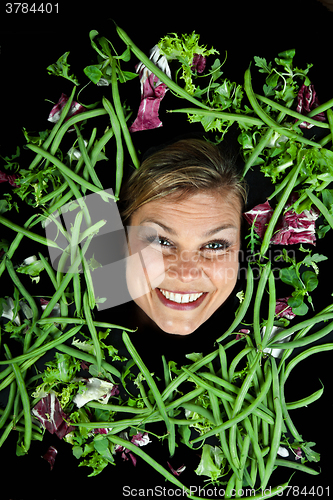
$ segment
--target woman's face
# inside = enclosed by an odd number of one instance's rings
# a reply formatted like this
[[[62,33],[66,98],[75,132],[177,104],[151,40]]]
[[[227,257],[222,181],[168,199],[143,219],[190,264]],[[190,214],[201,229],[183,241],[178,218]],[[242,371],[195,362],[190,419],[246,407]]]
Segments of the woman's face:
[[[241,206],[238,197],[230,193],[223,195],[217,192],[202,192],[177,202],[172,195],[146,204],[139,208],[132,216],[129,237],[129,254],[133,256],[141,251],[143,270],[140,276],[135,267],[139,261],[129,259],[126,271],[126,279],[131,296],[139,307],[164,331],[171,334],[186,335],[192,333],[203,323],[225,302],[236,284],[239,266],[238,255],[240,247]]]

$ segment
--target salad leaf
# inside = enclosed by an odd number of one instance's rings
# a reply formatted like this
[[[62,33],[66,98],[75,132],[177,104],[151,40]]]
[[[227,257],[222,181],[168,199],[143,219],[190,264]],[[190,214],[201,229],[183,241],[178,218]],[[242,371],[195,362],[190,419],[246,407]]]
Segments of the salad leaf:
[[[67,61],[70,52],[68,51],[63,54],[56,62],[56,63],[49,65],[47,68],[48,73],[56,76],[60,76],[65,78],[66,79],[67,79],[76,85],[80,85],[79,84],[77,77],[73,74],[69,74],[70,69],[70,65]]]

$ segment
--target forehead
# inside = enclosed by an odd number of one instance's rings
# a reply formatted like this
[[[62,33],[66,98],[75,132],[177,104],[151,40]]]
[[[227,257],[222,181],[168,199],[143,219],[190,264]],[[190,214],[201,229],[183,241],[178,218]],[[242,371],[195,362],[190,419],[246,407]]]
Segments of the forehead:
[[[195,223],[201,225],[221,223],[229,223],[239,227],[241,219],[241,204],[237,196],[233,193],[215,191],[201,192],[179,199],[179,195],[170,195],[147,203],[138,209],[132,216],[132,225],[141,224],[145,219],[158,218],[162,220],[172,220],[173,224],[177,226],[188,223]]]

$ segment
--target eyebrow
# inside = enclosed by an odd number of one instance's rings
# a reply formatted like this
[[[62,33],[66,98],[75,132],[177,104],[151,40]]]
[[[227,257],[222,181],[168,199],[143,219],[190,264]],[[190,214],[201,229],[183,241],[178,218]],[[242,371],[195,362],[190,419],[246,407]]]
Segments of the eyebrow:
[[[203,236],[206,237],[211,236],[223,230],[228,229],[238,229],[235,225],[228,223],[227,223],[215,228],[210,230],[204,233]],[[151,218],[146,218],[141,221],[141,224],[146,222],[153,223],[158,225],[163,228],[162,229],[170,234],[175,235],[177,235],[176,231],[160,222],[157,221]]]

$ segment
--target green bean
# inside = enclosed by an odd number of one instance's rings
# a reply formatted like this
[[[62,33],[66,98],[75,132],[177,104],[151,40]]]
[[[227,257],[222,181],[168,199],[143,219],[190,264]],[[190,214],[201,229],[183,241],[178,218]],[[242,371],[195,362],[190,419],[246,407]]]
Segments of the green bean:
[[[105,115],[106,111],[102,108],[97,108],[95,109],[86,111],[70,117],[61,127],[58,132],[50,149],[50,154],[54,156],[59,148],[60,143],[67,131],[77,123],[88,119],[97,117]]]
[[[43,143],[42,147],[46,150],[52,142],[54,138],[58,132],[64,120],[67,115],[72,103],[74,96],[76,88],[75,85],[74,87],[69,98],[64,107],[61,113],[58,121],[54,126],[49,135]],[[28,169],[32,169],[36,166],[37,166],[42,157],[41,155],[37,154],[37,155],[30,165]]]
[[[58,285],[57,284],[55,274],[53,269],[46,258],[43,256],[41,252],[38,253],[38,254],[41,261],[42,261],[44,268],[46,271],[55,289],[56,289]]]
[[[94,286],[93,281],[91,276],[91,272],[89,266],[83,256],[83,250],[82,252],[79,248],[79,252],[81,256],[81,260],[83,265],[84,276],[86,283],[86,292],[87,296],[88,304],[91,310],[93,310],[96,304]],[[89,244],[93,236],[89,236],[87,242],[85,243],[89,245]]]
[[[227,441],[226,436],[224,431],[220,431],[219,436],[222,450],[228,462],[232,468],[234,472],[238,475],[237,465],[233,462],[231,454],[229,450]],[[208,393],[212,408],[213,415],[216,425],[221,425],[222,421],[221,414],[217,397],[212,391],[208,390]]]
[[[315,116],[320,113],[328,110],[328,109],[333,107],[333,99],[331,99],[327,101],[314,108],[308,113],[307,117],[311,117]]]
[[[23,285],[17,275],[14,269],[14,267],[11,261],[12,260],[6,259],[6,266],[8,273],[12,280],[14,284],[17,288],[23,297],[25,298],[29,305],[32,310],[33,317],[33,321],[34,323],[38,319],[39,313],[35,300],[33,298]]]
[[[266,200],[270,200],[277,196],[289,183],[292,176],[293,176],[294,171],[292,168],[288,173],[278,185],[271,195]],[[295,187],[303,178],[305,181],[305,176],[300,175],[296,183],[295,182]],[[289,161],[291,162],[288,162],[289,166],[293,165],[293,161]]]
[[[333,113],[331,109],[328,109],[327,112],[327,118],[329,123],[329,127],[332,140],[333,142]]]
[[[250,421],[248,416],[243,421],[245,429],[251,440],[252,448],[253,449],[255,458],[254,457],[253,462],[255,462],[255,466],[254,470],[259,469],[259,475],[262,481],[264,477],[265,471],[265,466],[262,453],[258,441],[258,433],[256,435],[253,427]],[[255,482],[255,477],[253,477],[253,482]]]
[[[253,413],[253,410],[256,409],[263,399],[268,391],[270,387],[272,376],[270,371],[261,389],[260,393],[254,401],[246,408],[238,413],[239,409],[239,402],[243,400],[245,396],[244,391],[249,383],[244,384],[244,383],[238,396],[241,396],[235,404],[233,411],[234,416],[230,419],[219,426],[217,426],[212,430],[207,432],[201,436],[192,440],[193,444],[197,442],[207,438],[225,429],[229,428],[245,419],[249,414]],[[249,372],[248,377],[244,382],[248,382],[250,378],[254,375],[255,369],[255,364]],[[256,362],[259,362],[260,356],[258,357]],[[238,412],[236,414],[235,408]]]
[[[51,317],[49,318],[45,318],[37,320],[37,324],[43,325],[51,323],[55,324],[60,323],[69,324],[71,323],[84,325],[87,324],[86,320],[82,318],[58,317]],[[131,332],[135,332],[137,330],[130,329],[123,326],[107,322],[93,321],[93,324],[97,327],[109,329],[115,328]]]
[[[243,168],[242,177],[244,178],[248,171],[252,166],[254,164],[258,157],[270,141],[274,133],[274,129],[268,128],[267,130],[253,150],[251,154],[245,163],[244,167]]]
[[[79,234],[78,241],[78,243],[80,243],[89,236],[93,236],[98,233],[101,228],[106,224],[107,220],[103,219],[101,219],[101,220],[97,222],[83,231],[83,232]]]
[[[282,431],[282,423],[283,419],[281,403],[281,392],[277,367],[275,358],[271,356],[270,360],[272,369],[272,385],[273,397],[274,409],[276,416],[271,443],[270,451],[267,459],[266,466],[265,475],[262,481],[261,485],[262,489],[265,489],[267,485],[274,468],[275,461],[277,456],[277,453],[280,443]]]
[[[320,211],[327,221],[331,228],[333,228],[333,217],[325,206],[319,199],[319,198],[312,193],[310,189],[305,189],[305,192],[312,202]]]
[[[231,476],[226,486],[224,498],[225,499],[231,498],[233,496],[235,489],[236,477],[236,473],[234,472]]]
[[[188,375],[184,372],[177,376],[162,393],[162,398],[164,402],[175,389],[183,382],[188,378]],[[196,362],[188,368],[191,373],[195,372],[197,370],[211,361],[213,361],[220,351],[215,350]]]
[[[229,371],[228,379],[231,384],[233,377],[234,379],[234,374],[236,367],[241,360],[242,359],[250,352],[254,349],[251,347],[247,347],[241,351],[235,356],[230,364]]]
[[[89,363],[96,364],[96,358],[95,356],[80,350],[76,349],[64,344],[57,344],[56,349],[69,355],[76,358],[81,359]],[[122,374],[114,367],[110,364],[104,360],[102,360],[101,366],[106,370],[120,379]]]
[[[225,112],[217,110],[211,109],[204,109],[200,108],[185,108],[168,110],[169,113],[181,113],[192,114],[202,116],[210,116],[231,122],[235,122],[244,123],[248,125],[258,126],[262,126],[265,124],[261,119],[247,115],[243,115],[239,113],[235,113]]]
[[[32,420],[30,412],[30,401],[27,392],[22,374],[20,369],[17,364],[18,363],[13,362],[12,365],[13,372],[15,376],[22,403],[25,424],[24,433],[24,444],[25,452],[28,452],[31,443],[32,431]],[[9,359],[7,361],[12,363],[10,351],[5,343],[4,347],[7,355]]]
[[[281,400],[281,405],[280,405],[282,409],[283,419],[284,424],[288,427],[289,432],[293,435],[294,439],[300,442],[304,441],[303,440],[302,437],[297,430],[289,414],[289,412],[286,405],[284,393],[284,386],[285,382],[284,377],[284,366],[282,369],[282,373],[280,377],[281,381],[281,397],[280,402]]]
[[[60,249],[60,248],[55,242],[37,234],[30,231],[24,227],[22,227],[10,221],[1,215],[0,216],[0,223],[1,223],[7,227],[18,233],[20,233],[24,236],[26,236],[31,239],[46,246],[55,248]]]
[[[234,320],[230,326],[225,333],[216,340],[216,342],[221,342],[240,324],[246,313],[250,304],[252,298],[254,283],[253,273],[252,268],[249,262],[247,270],[247,282],[245,294],[244,299]]]
[[[3,371],[6,372],[6,377],[0,385],[0,392],[9,385],[15,380],[15,375],[12,370],[11,366],[9,366],[10,371],[6,369]],[[40,356],[34,356],[26,361],[19,367],[22,373],[24,372],[38,360]]]
[[[241,480],[241,475],[238,469],[240,465],[238,459],[237,455],[237,451],[231,447],[229,449],[225,431],[220,431],[219,434],[222,450],[226,458],[232,469],[236,475],[237,480]],[[217,425],[221,425],[223,423],[222,419],[218,400],[216,394],[211,390],[207,389],[213,412],[213,416]],[[214,375],[214,371],[212,363],[210,363],[209,366],[210,371],[208,372],[212,375]],[[215,385],[211,384],[214,388],[215,390]],[[226,407],[226,404],[223,405]],[[236,460],[233,458],[236,457]],[[235,442],[236,445],[236,439]]]
[[[236,479],[235,487],[236,491],[236,495],[238,491],[243,491],[243,481],[244,471],[247,459],[251,440],[249,434],[246,434],[244,438],[243,445],[241,452],[240,459],[240,477]]]
[[[333,321],[327,325],[317,332],[304,338],[302,338],[288,342],[280,343],[274,343],[270,344],[270,347],[275,348],[283,349],[287,349],[299,347],[302,347],[316,341],[329,334],[333,329]]]
[[[114,132],[112,128],[110,128],[110,129],[106,131],[102,137],[98,140],[93,149],[90,156],[90,160],[93,167],[94,167],[98,159],[99,154],[108,142],[113,136]]]
[[[89,407],[97,409],[101,409],[109,411],[113,411],[117,413],[120,412],[137,414],[141,415],[142,414],[147,414],[147,408],[140,408],[129,406],[125,406],[109,404],[99,403],[96,401],[90,401],[85,404]]]
[[[96,329],[94,324],[93,324],[91,312],[88,300],[88,294],[86,290],[83,296],[83,308],[85,316],[90,333],[92,337],[97,365],[99,371],[101,370],[102,354],[101,348],[98,337]]]
[[[82,157],[83,160],[88,170],[90,177],[92,181],[96,186],[102,190],[103,190],[103,187],[92,165],[86,149],[82,135],[79,129],[76,124],[74,126],[78,137],[78,141],[79,147]]]
[[[169,432],[171,426],[167,412],[161,395],[152,376],[139,355],[131,341],[127,333],[124,330],[123,335],[123,341],[131,356],[144,376],[152,392],[159,410]]]
[[[139,447],[129,441],[123,439],[118,436],[108,434],[107,437],[111,442],[117,445],[123,446],[128,449],[135,454],[139,456],[144,460],[151,466],[161,474],[169,481],[177,486],[183,490],[189,492],[188,488],[184,487],[184,485],[172,474],[165,469],[157,462],[146,453]]]
[[[132,140],[131,136],[128,129],[125,118],[122,105],[120,99],[118,85],[116,69],[116,61],[113,57],[111,61],[112,74],[111,72],[112,95],[116,113],[119,121],[127,147],[129,153],[133,162],[135,168],[138,169],[140,165]]]
[[[257,349],[262,349],[262,342],[260,324],[260,308],[267,281],[271,271],[271,263],[269,260],[268,262],[261,271],[261,274],[256,294],[253,313],[253,324],[254,336],[256,344]]]
[[[67,189],[68,185],[67,182],[63,182],[60,187],[59,187],[55,190],[53,190],[41,198],[39,200],[38,204],[42,206],[46,204],[48,201],[56,199],[63,191]],[[49,209],[50,207],[51,209],[52,204],[51,202]]]
[[[240,393],[239,392],[240,388],[233,385],[211,373],[207,372],[203,372],[199,374],[202,377],[216,383],[216,384],[221,385],[227,388],[236,394]],[[267,408],[260,404],[253,412],[255,415],[269,423],[275,423],[272,417],[273,413]],[[221,399],[225,399],[226,401],[233,402],[235,398],[221,391],[221,395],[222,395]],[[255,401],[255,398],[249,394],[245,394],[245,399],[251,403]],[[215,393],[217,396],[219,394]]]
[[[52,349],[60,344],[64,342],[73,336],[81,329],[80,325],[70,329],[68,332],[64,333],[56,339],[44,345],[26,353],[18,356],[10,360],[0,361],[0,365],[6,364],[21,363],[26,360],[33,357],[37,356],[39,357],[43,355],[46,351]]]
[[[118,200],[123,175],[123,171],[124,155],[122,142],[121,137],[121,130],[120,126],[119,121],[116,114],[110,101],[103,97],[103,105],[108,113],[109,114],[112,127],[116,140],[117,153],[116,158],[116,181],[115,196]]]
[[[286,407],[288,411],[294,409],[300,408],[306,406],[307,406],[313,402],[317,401],[322,395],[324,391],[324,388],[323,388],[316,391],[312,394],[309,396],[294,402],[286,403]]]
[[[282,466],[287,467],[301,471],[312,475],[316,475],[320,474],[320,471],[316,471],[313,469],[302,464],[296,462],[292,462],[291,460],[275,459],[275,465],[278,466]]]
[[[55,293],[47,305],[41,316],[41,320],[42,319],[50,315],[55,305],[60,298],[63,294],[70,282],[74,275],[73,271],[76,272],[80,261],[82,260],[80,254],[75,260],[62,280]],[[82,254],[84,255],[89,245],[89,237],[82,250]]]
[[[273,233],[275,227],[278,220],[293,189],[295,184],[301,167],[304,160],[304,157],[298,164],[294,167],[292,176],[289,183],[284,190],[282,195],[277,205],[267,226],[263,239],[260,251],[260,255],[264,255],[268,249]]]
[[[247,373],[247,374],[243,382],[240,390],[237,396],[233,410],[233,417],[237,414],[241,407],[243,403],[246,394],[247,394],[254,376],[256,372],[257,366],[261,358],[261,353],[259,352],[258,351],[251,367]]]
[[[297,331],[304,329],[310,326],[311,327],[319,322],[324,321],[333,320],[333,313],[325,312],[329,308],[325,308],[325,309],[311,318],[295,324],[290,327],[285,329],[273,337],[268,345],[269,346],[275,342],[279,341],[286,337],[291,335]]]
[[[284,135],[292,139],[311,146],[313,147],[320,148],[321,146],[316,142],[307,139],[301,135],[290,131],[288,128],[282,127],[267,114],[260,106],[254,93],[252,88],[251,77],[251,73],[249,68],[245,71],[244,82],[244,89],[246,93],[250,103],[253,109],[262,121],[267,125],[275,130],[282,135]]]
[[[60,331],[53,325],[49,325],[51,326],[44,331],[45,332],[40,333],[37,339],[33,345],[27,350],[27,352],[31,352],[41,346],[50,334],[55,334],[59,333],[60,335]],[[35,325],[33,329],[34,329],[35,333],[40,329]]]
[[[210,410],[194,403],[186,402],[181,405],[183,408],[191,412],[197,413],[199,414],[210,422],[214,425],[216,425],[216,422],[212,413]]]
[[[81,210],[76,216],[72,233],[71,250],[71,264],[74,264],[76,254],[77,254],[79,234],[83,216],[83,211]],[[76,311],[78,316],[80,316],[81,310],[81,294],[80,277],[80,273],[75,273],[73,277],[73,282],[74,300]]]
[[[268,319],[265,328],[265,332],[262,340],[262,344],[263,348],[265,348],[269,340],[272,330],[274,322],[275,315],[276,301],[275,278],[271,269],[268,277],[269,293],[269,304]]]
[[[41,316],[41,319],[48,317],[51,313],[57,302],[62,296],[63,294],[70,282],[73,277],[73,273],[68,272],[63,278],[61,283],[47,305],[43,312]],[[49,319],[49,322],[53,321],[53,317],[52,319]]]
[[[261,95],[255,94],[256,99],[263,102],[271,107],[283,112],[286,114],[295,118],[299,121],[305,121],[313,125],[323,128],[329,128],[328,124],[324,122],[321,122],[310,117],[305,115],[305,116],[287,107],[281,105],[277,102],[266,97]]]
[[[10,389],[6,407],[0,419],[0,429],[2,428],[10,414],[13,406],[17,388],[16,380],[14,380],[10,385]]]
[[[125,32],[118,26],[116,26],[117,32],[120,37],[136,56],[152,73],[158,77],[160,81],[166,84],[169,89],[180,97],[185,99],[202,108],[210,109],[200,101],[195,98],[190,94],[178,85],[170,78],[147,57],[133,42]]]
[[[172,425],[171,425],[168,437],[169,454],[171,458],[173,456],[175,452],[176,442],[176,429],[175,424],[173,421],[174,414],[174,410],[172,408],[168,413],[169,419]],[[162,355],[162,359],[164,374],[164,379],[166,387],[168,386],[171,381],[171,378],[169,368],[164,355]],[[168,399],[169,400],[173,399],[172,398],[172,393]],[[151,404],[150,407],[152,408]],[[187,424],[188,426],[188,421]]]
[[[308,349],[302,352],[290,361],[286,367],[284,377],[284,381],[286,381],[290,374],[290,373],[295,366],[300,362],[305,359],[309,356],[316,353],[324,351],[328,351],[333,349],[333,343],[329,343],[325,344],[319,345]]]
[[[110,194],[105,191],[102,191],[96,186],[87,181],[74,172],[63,163],[59,159],[52,155],[48,152],[37,146],[32,144],[28,144],[27,147],[33,151],[41,154],[45,158],[52,162],[61,172],[79,184],[87,189],[100,195],[103,199],[110,198],[116,201],[116,197]]]
[[[22,239],[24,235],[20,232],[18,232],[12,242],[6,253],[7,257],[10,259],[12,258]],[[32,222],[36,217],[36,214],[35,214],[29,218],[25,223],[23,227],[25,229],[27,229]],[[5,260],[4,258],[0,264],[0,278],[5,268]]]

